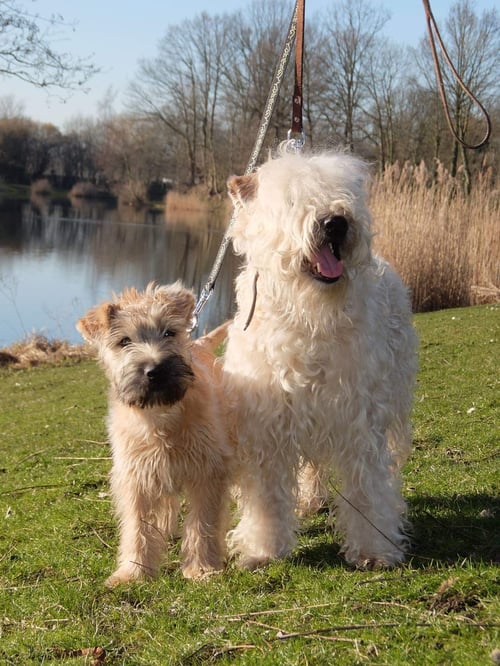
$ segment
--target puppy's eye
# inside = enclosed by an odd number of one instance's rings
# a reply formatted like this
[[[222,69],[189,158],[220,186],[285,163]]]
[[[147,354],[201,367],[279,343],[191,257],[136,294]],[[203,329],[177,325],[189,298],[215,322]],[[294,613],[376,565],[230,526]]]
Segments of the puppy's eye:
[[[119,341],[118,346],[122,348],[126,347],[132,343],[132,340],[128,337],[124,337]]]
[[[174,337],[176,336],[176,332],[170,329],[164,330],[163,337],[167,338],[170,337]]]

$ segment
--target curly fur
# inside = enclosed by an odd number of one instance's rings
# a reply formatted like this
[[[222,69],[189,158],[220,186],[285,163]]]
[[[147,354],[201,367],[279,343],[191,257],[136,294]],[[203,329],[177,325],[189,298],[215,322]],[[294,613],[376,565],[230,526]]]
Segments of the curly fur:
[[[343,542],[342,550],[347,561],[361,567],[390,566],[403,560],[406,540],[400,469],[410,450],[409,420],[416,369],[416,343],[407,291],[394,271],[371,251],[371,222],[366,200],[367,167],[361,160],[343,153],[323,153],[311,156],[281,153],[250,176],[232,177],[227,184],[237,215],[231,232],[234,248],[246,261],[236,283],[238,310],[229,332],[224,367],[229,388],[238,397],[237,416],[240,456],[240,522],[231,534],[232,548],[240,554],[241,565],[249,568],[288,554],[295,544],[297,524],[296,513],[300,477],[303,511],[316,508],[322,500],[321,493],[334,468],[340,493],[335,498],[335,527]],[[340,235],[325,250],[325,227],[329,221],[342,220]],[[252,307],[254,280],[258,275],[256,308],[247,331],[244,326]],[[330,253],[328,274],[322,275],[321,253]]]

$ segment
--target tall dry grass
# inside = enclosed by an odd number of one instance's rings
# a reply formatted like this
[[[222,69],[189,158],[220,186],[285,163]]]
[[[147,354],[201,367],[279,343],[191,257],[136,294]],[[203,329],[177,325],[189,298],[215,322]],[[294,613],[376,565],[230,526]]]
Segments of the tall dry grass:
[[[431,176],[424,164],[414,167],[395,164],[374,180],[371,191],[371,206],[376,234],[374,241],[375,251],[386,258],[398,271],[411,290],[413,308],[416,312],[500,301],[500,193],[492,184],[491,174],[486,174],[475,183],[471,193],[465,195],[458,179],[451,177],[441,164],[437,164],[436,173]]]
[[[93,199],[98,197],[99,191],[97,187],[92,183],[88,181],[79,181],[73,185],[69,193],[69,198],[78,198]]]
[[[184,221],[188,220],[194,225],[204,223],[209,219],[215,219],[218,221],[223,221],[228,218],[231,210],[231,205],[227,198],[218,196],[208,197],[205,190],[201,188],[193,188],[185,193],[174,190],[168,191],[165,201],[165,217],[168,222],[174,222],[180,219]]]

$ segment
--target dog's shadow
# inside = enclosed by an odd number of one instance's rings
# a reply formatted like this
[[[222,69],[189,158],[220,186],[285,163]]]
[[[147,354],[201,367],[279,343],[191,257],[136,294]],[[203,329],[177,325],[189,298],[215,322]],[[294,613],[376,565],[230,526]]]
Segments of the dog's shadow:
[[[408,555],[412,567],[425,568],[434,563],[451,564],[464,559],[473,562],[481,562],[496,565],[500,563],[500,497],[479,493],[462,495],[458,494],[434,496],[428,495],[419,495],[408,499],[408,517],[412,527],[410,536],[411,546]],[[328,511],[322,511],[312,519],[306,520],[302,526],[299,546],[290,560],[298,565],[304,565],[320,569],[335,567],[348,567],[340,553],[340,543],[332,534],[328,522]]]
[[[482,493],[472,494],[463,494],[455,493],[450,495],[418,495],[408,500],[409,518],[413,526],[411,554],[414,566],[427,566],[430,560],[449,563],[464,559],[474,562],[496,564],[500,563],[500,497]]]

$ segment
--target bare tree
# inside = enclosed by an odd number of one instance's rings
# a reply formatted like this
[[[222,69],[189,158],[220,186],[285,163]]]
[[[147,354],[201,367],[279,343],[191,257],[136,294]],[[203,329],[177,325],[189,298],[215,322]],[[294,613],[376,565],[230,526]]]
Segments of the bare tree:
[[[397,144],[401,137],[400,131],[402,111],[404,103],[405,94],[408,89],[408,59],[407,52],[401,47],[384,39],[379,38],[375,41],[372,56],[365,64],[365,71],[363,81],[366,98],[363,108],[365,120],[366,138],[376,146],[379,168],[382,170],[397,159],[396,150]]]
[[[225,71],[224,96],[226,115],[231,121],[231,134],[236,137],[236,153],[239,153],[239,163],[235,165],[240,172],[249,156],[273,80],[276,68],[280,58],[293,11],[293,4],[287,0],[256,0],[245,11],[241,11],[232,16],[228,45],[230,56],[228,60],[229,65]],[[291,74],[294,69],[290,66],[277,100],[271,124],[272,131],[269,138],[270,143],[284,140],[291,125],[291,103],[293,91]]]
[[[66,123],[64,136],[56,153],[55,172],[62,178],[62,184],[70,185],[76,180],[84,180],[99,184],[99,171],[96,161],[97,150],[101,142],[102,133],[101,124],[90,118],[79,116],[73,118]]]
[[[57,150],[62,138],[59,129],[49,123],[36,123],[30,136],[28,160],[26,166],[26,171],[32,180],[39,178],[46,174],[50,167],[54,151]]]
[[[73,26],[65,22],[63,16],[54,14],[49,17],[43,17],[37,14],[32,14],[15,0],[0,0],[0,75],[16,77],[38,87],[71,90],[83,87],[91,76],[99,71],[89,59],[77,58],[68,53],[57,51],[51,46],[54,29],[72,29]]]
[[[333,5],[327,12],[323,30],[321,61],[323,75],[328,83],[328,87],[324,90],[320,100],[324,117],[331,125],[332,131],[336,132],[341,131],[341,139],[345,145],[354,151],[356,122],[364,93],[364,79],[366,68],[374,54],[375,38],[389,18],[388,13],[381,8],[374,7],[366,0],[343,0]]]
[[[203,77],[201,88],[201,125],[203,148],[203,166],[204,178],[209,194],[216,194],[218,190],[218,183],[215,152],[215,136],[217,116],[217,112],[221,110],[219,101],[222,76],[226,63],[227,20],[216,18],[212,19],[204,12],[198,21],[194,21],[194,42]]]
[[[312,147],[322,144],[328,145],[332,130],[333,117],[326,121],[322,105],[330,85],[329,77],[325,76],[324,55],[324,32],[322,26],[324,21],[322,15],[317,15],[311,18],[306,17],[306,26],[304,42],[303,93],[303,117],[307,143]]]
[[[23,117],[13,117],[0,120],[0,172],[8,181],[15,182],[28,183],[33,179],[38,178],[45,174],[50,165],[53,151],[61,140],[61,135],[58,129],[50,124],[38,123]]]
[[[146,200],[149,185],[165,176],[166,151],[157,126],[147,121],[139,121],[134,117],[127,115],[119,115],[108,119],[96,127],[97,133],[97,142],[95,158],[96,163],[107,182],[124,203],[141,204]]]
[[[23,117],[25,114],[25,106],[24,102],[16,99],[14,95],[8,94],[10,95],[4,95],[0,97],[0,119],[5,119],[17,117]]]
[[[29,161],[30,141],[35,123],[25,118],[8,118],[0,121],[0,174],[9,181],[21,183],[30,182],[27,179],[26,168]]]
[[[179,26],[170,26],[160,44],[157,58],[141,61],[136,81],[130,86],[130,105],[133,112],[144,118],[160,120],[170,132],[181,138],[184,144],[189,165],[189,184],[195,184],[200,176],[212,194],[216,189],[216,174],[214,152],[214,135],[219,104],[221,76],[224,67],[226,19],[204,13],[194,19],[184,22]]]

